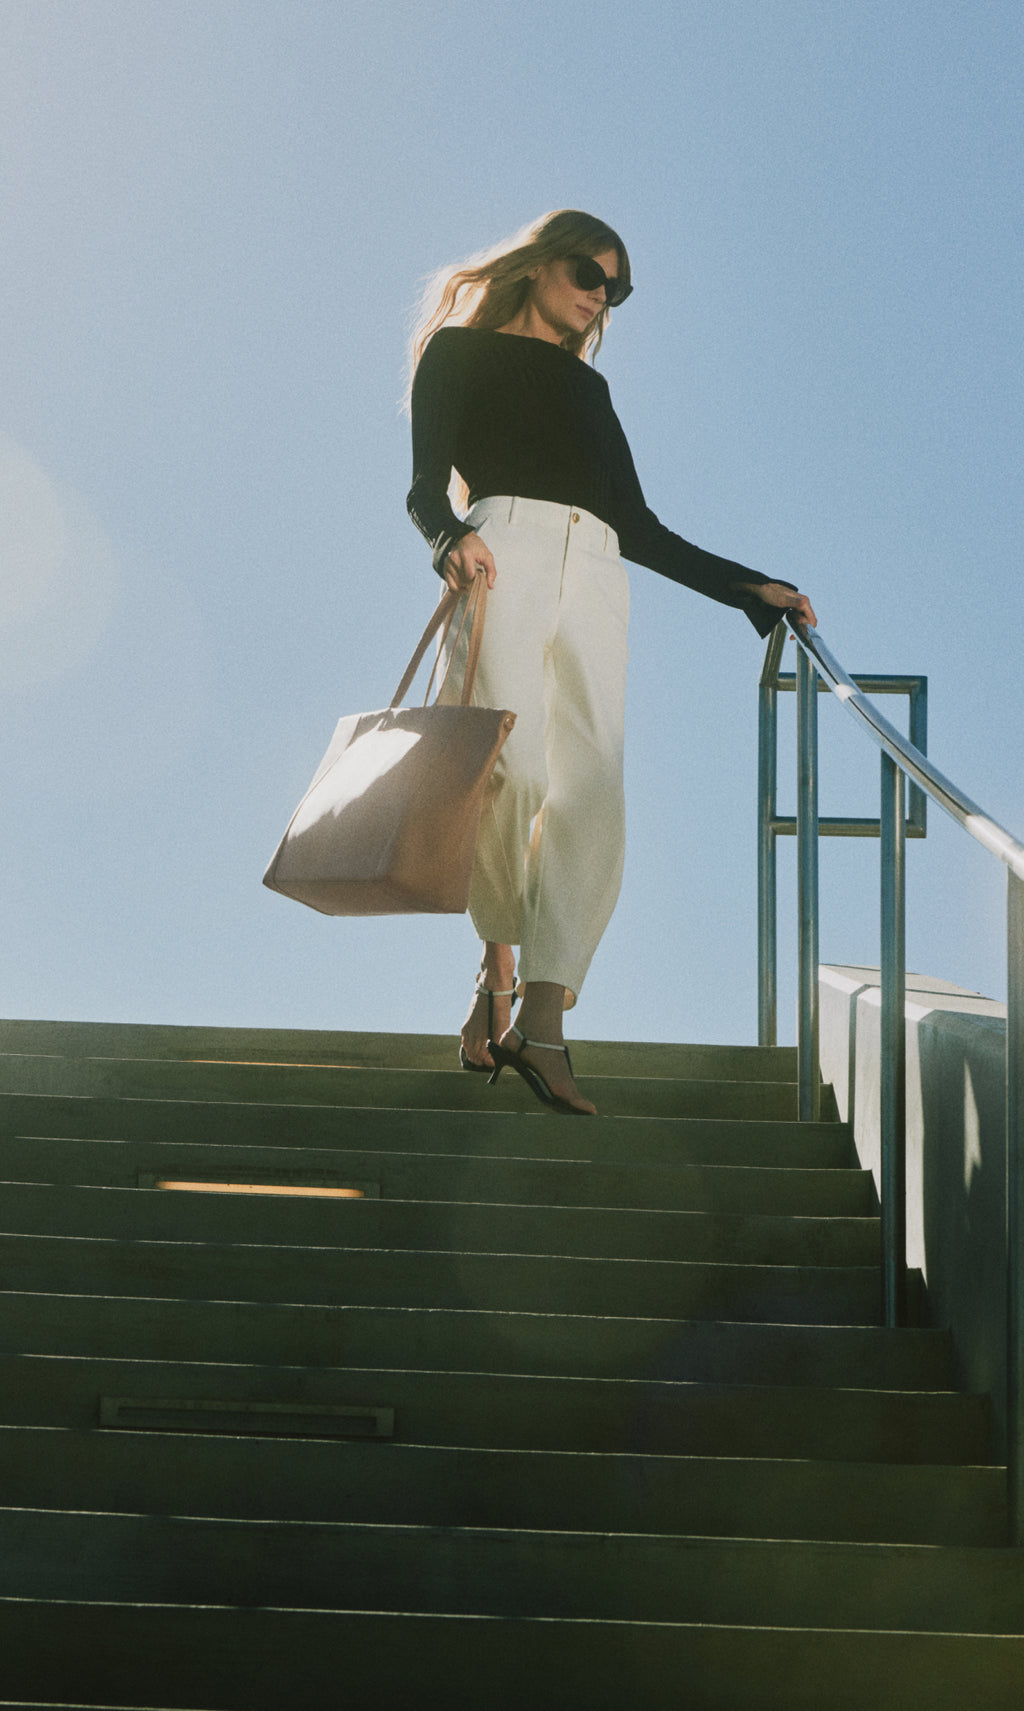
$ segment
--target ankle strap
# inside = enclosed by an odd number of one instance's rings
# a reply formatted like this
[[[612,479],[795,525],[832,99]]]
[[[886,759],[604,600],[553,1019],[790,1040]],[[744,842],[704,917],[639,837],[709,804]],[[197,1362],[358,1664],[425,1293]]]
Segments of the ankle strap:
[[[482,985],[482,970],[476,981],[476,992],[492,997],[516,997],[517,989],[515,972],[513,972],[513,985],[510,989],[504,990],[490,989]]]
[[[563,1044],[556,1044],[528,1039],[516,1026],[512,1025],[510,1031],[519,1038],[523,1046],[538,1049],[546,1049],[564,1052],[568,1057],[568,1047]]]

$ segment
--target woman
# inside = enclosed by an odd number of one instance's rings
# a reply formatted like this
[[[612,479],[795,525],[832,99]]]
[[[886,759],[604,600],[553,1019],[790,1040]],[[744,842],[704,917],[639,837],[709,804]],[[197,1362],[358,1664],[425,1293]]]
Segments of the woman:
[[[610,311],[632,292],[628,255],[617,233],[593,216],[565,209],[548,215],[496,250],[437,278],[413,344],[411,517],[433,548],[434,567],[451,589],[466,590],[483,574],[490,592],[474,699],[516,711],[517,723],[500,757],[481,823],[469,907],[484,950],[476,990],[462,1033],[460,1059],[466,1069],[498,1075],[504,1066],[518,1070],[541,1100],[561,1112],[584,1115],[596,1110],[577,1090],[562,1033],[562,1012],[573,1005],[619,892],[624,850],[622,763],[628,584],[620,554],[746,613],[762,636],[784,615],[816,623],[810,601],[791,587],[697,548],[666,528],[647,507],[604,379],[585,359],[597,351]],[[460,520],[448,498],[455,470],[454,496],[470,506]],[[523,999],[513,1028],[510,1007],[518,989]],[[520,946],[518,976],[511,947]]]

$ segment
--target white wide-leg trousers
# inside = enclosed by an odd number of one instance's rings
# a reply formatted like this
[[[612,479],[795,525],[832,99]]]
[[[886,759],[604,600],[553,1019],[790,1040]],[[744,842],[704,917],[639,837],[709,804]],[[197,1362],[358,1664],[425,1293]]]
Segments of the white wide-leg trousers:
[[[474,693],[476,704],[512,709],[518,721],[500,756],[483,812],[468,909],[480,939],[519,946],[518,979],[564,985],[567,1009],[574,1003],[619,894],[624,854],[623,739],[629,588],[615,533],[586,510],[516,497],[491,497],[476,503],[467,517],[494,554],[498,578],[488,598],[483,644]],[[462,659],[456,658],[444,699],[457,700],[462,687]]]

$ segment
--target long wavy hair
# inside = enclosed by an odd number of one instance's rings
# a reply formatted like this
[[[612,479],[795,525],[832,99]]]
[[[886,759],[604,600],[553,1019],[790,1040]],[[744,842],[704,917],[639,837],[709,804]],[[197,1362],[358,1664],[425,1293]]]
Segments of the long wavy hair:
[[[578,210],[559,210],[545,214],[510,239],[456,266],[443,268],[428,280],[417,313],[410,351],[410,381],[431,335],[445,324],[496,329],[506,325],[519,312],[528,296],[531,270],[571,255],[595,255],[614,248],[618,256],[618,277],[630,282],[630,265],[625,246],[616,232],[600,219]],[[565,335],[562,347],[583,358],[597,354],[610,311],[606,305],[582,333]]]

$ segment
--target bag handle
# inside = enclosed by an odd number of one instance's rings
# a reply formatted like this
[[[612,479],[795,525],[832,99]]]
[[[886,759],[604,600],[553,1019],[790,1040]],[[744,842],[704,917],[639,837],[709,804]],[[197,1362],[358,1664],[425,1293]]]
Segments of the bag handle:
[[[467,621],[472,616],[467,664],[463,684],[461,704],[468,705],[472,695],[483,637],[487,590],[486,576],[481,573],[476,576],[467,601],[445,677],[437,691],[440,697],[452,667],[457,649]],[[392,707],[400,706],[434,637],[440,630],[442,645],[447,638],[462,591],[448,589],[442,596],[429,621],[390,703]],[[435,660],[424,699],[425,705],[438,668]]]

